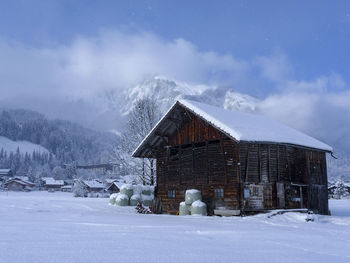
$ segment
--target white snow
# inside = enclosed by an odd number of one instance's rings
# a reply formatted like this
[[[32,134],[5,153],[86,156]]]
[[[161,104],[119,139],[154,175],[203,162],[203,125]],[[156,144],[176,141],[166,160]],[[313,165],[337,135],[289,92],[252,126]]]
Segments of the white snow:
[[[27,153],[31,154],[35,151],[36,152],[45,153],[49,153],[49,151],[45,148],[40,145],[36,144],[26,141],[13,141],[9,139],[6,137],[0,136],[0,151],[2,147],[6,152],[10,153],[11,152],[16,152],[18,147],[20,149],[20,153],[23,154]]]
[[[194,113],[205,119],[215,127],[228,134],[239,141],[275,142],[292,144],[330,151],[333,151],[332,147],[320,141],[301,132],[287,126],[278,121],[259,115],[251,114],[238,111],[231,111],[205,104],[188,100],[180,100],[179,102]]]
[[[84,180],[84,182],[83,180],[84,184],[91,188],[105,188],[105,185],[102,183],[96,180]]]
[[[195,189],[188,189],[190,190],[186,190],[186,194],[189,193],[190,194],[194,194],[200,192],[199,190]]]
[[[204,207],[207,205],[205,203],[199,200],[198,200],[194,202],[193,202],[191,206],[196,207]]]
[[[67,263],[100,262],[177,262],[265,262],[269,263],[292,262],[311,263],[334,262],[341,263],[350,262],[350,200],[330,200],[330,206],[333,216],[314,216],[318,219],[313,222],[305,222],[307,214],[289,213],[268,218],[266,214],[247,217],[187,217],[163,215],[147,215],[135,213],[134,207],[126,207],[110,206],[107,199],[73,198],[71,193],[63,193],[31,192],[27,193],[9,192],[0,192],[0,263],[25,263],[29,262],[48,263],[63,262]]]
[[[116,199],[116,201],[127,200],[129,200],[129,197],[125,194],[118,193]]]

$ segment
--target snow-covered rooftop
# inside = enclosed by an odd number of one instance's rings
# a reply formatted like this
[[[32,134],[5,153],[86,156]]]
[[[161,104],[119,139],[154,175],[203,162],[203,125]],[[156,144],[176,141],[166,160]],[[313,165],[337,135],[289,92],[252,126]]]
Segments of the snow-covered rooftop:
[[[47,177],[43,178],[43,179],[45,183],[45,185],[52,185],[63,186],[64,184],[64,180],[55,180],[54,178],[48,177]]]
[[[84,180],[84,182],[83,180],[84,184],[91,188],[105,188],[105,185],[102,183],[96,180]]]
[[[288,126],[276,120],[260,115],[250,114],[238,111],[227,110],[206,104],[188,100],[181,100],[176,102],[144,139],[133,153],[134,155],[141,149],[148,139],[152,136],[163,120],[167,118],[174,107],[177,104],[181,105],[194,114],[198,116],[230,137],[238,141],[243,141],[258,142],[291,144],[305,147],[318,149],[330,152],[333,151],[332,147],[314,138]]]

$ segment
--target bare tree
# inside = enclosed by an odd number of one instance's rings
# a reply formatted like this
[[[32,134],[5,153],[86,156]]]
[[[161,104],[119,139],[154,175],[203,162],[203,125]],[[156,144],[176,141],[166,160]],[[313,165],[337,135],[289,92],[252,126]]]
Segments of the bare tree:
[[[144,184],[154,185],[155,181],[155,174],[154,170],[155,162],[153,158],[145,158],[139,159],[133,158],[130,156],[139,144],[148,134],[160,118],[160,111],[155,100],[151,98],[138,99],[133,109],[128,116],[128,120],[125,131],[122,135],[118,146],[113,151],[112,158],[112,162],[123,165],[130,175],[134,175],[136,180],[140,181]]]

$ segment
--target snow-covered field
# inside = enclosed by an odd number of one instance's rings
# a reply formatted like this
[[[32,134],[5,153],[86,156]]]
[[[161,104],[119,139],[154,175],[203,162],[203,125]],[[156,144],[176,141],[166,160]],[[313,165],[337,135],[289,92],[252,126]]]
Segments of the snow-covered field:
[[[290,213],[269,218],[265,215],[246,217],[233,217],[229,218],[156,215],[147,215],[135,214],[134,209],[130,207],[117,207],[108,205],[108,199],[73,198],[70,193],[57,193],[35,192],[26,193],[0,192],[0,262],[12,263],[21,262],[75,262],[217,262],[350,262],[350,200],[330,201],[332,216],[317,216],[315,222],[306,222],[304,214]]]

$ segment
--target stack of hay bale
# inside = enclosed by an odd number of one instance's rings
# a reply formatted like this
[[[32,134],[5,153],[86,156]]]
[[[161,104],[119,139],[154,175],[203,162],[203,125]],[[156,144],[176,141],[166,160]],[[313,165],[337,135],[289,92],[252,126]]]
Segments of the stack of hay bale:
[[[154,198],[154,189],[152,186],[134,185],[129,184],[125,184],[120,187],[120,192],[116,194],[112,194],[110,197],[110,204],[112,205],[123,206],[137,206],[140,201],[143,205],[147,207],[151,206]]]
[[[185,196],[185,201],[180,203],[179,211],[179,215],[202,215],[206,216],[207,214],[207,207],[205,203],[202,200],[201,192],[195,189],[191,189],[186,191]]]

